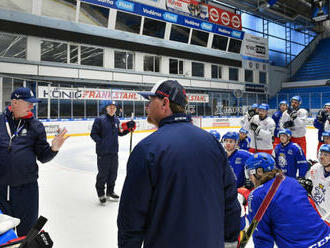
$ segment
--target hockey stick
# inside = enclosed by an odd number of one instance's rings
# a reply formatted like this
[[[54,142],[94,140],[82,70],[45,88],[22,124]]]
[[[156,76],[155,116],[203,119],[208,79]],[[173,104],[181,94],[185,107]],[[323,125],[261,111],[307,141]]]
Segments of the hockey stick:
[[[280,185],[285,178],[286,177],[282,174],[278,174],[275,179],[267,193],[265,197],[251,223],[243,237],[237,247],[240,248],[244,248],[247,244],[249,240],[252,236],[258,224],[261,220],[272,200]]]
[[[135,131],[131,130],[133,131],[130,131],[130,144],[129,153],[131,153],[132,149],[132,144],[133,132]],[[134,118],[134,112],[132,112],[131,117],[131,122]]]
[[[254,130],[254,139],[255,149],[255,153],[259,152],[258,151],[257,144],[256,133]]]
[[[26,236],[26,237],[20,245],[19,248],[27,248],[32,241],[38,234],[41,230],[47,221],[48,220],[44,217],[42,216],[41,215],[35,224],[32,228],[28,233]]]

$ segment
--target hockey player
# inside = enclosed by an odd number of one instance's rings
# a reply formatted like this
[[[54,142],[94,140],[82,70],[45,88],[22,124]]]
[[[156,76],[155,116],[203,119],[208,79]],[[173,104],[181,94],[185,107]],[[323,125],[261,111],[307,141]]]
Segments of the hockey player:
[[[327,122],[329,122],[330,116],[330,102],[325,104],[322,110],[320,110],[315,118],[313,123],[315,128],[319,129],[318,130],[318,138],[319,142],[317,148],[317,154],[319,150],[319,149],[322,144],[324,144],[322,138],[322,133],[324,132]]]
[[[311,193],[313,201],[315,202],[316,209],[322,218],[330,226],[330,144],[323,144],[319,150],[319,163],[313,165],[307,175],[307,178],[311,179],[313,183],[313,188]]]
[[[300,108],[301,104],[302,104],[302,100],[300,96],[293,96],[290,100],[290,107],[283,114],[280,120],[280,128],[283,129],[290,129],[292,132],[292,136],[291,141],[298,144],[302,149],[306,156],[306,140],[305,136],[306,132],[306,128],[305,126],[308,115],[308,113],[306,109]]]
[[[286,177],[279,186],[265,213],[254,232],[253,239],[255,248],[273,248],[274,241],[278,248],[326,248],[330,247],[330,228],[322,220],[309,202],[305,189],[294,179],[290,177]],[[245,169],[247,175],[257,188],[250,193],[249,198],[249,212],[248,219],[251,222],[271,186],[274,181],[276,176],[281,170],[275,168],[275,162],[271,155],[264,153],[258,153],[247,159]]]
[[[242,128],[239,131],[239,140],[238,144],[239,148],[240,149],[244,150],[249,151],[250,146],[251,138],[246,135],[248,135],[248,131],[246,129]]]
[[[252,104],[250,108],[249,108],[247,113],[245,113],[245,114],[241,120],[241,124],[242,128],[247,129],[248,129],[249,125],[249,122],[253,116],[257,114],[257,111],[258,105],[259,104],[255,103],[253,104]]]
[[[287,101],[284,100],[279,103],[279,110],[275,112],[272,116],[272,118],[274,121],[276,126],[274,132],[274,138],[273,147],[275,150],[276,145],[280,143],[279,137],[278,136],[278,132],[280,129],[279,124],[280,118],[281,118],[283,113],[287,110],[288,106]]]
[[[244,163],[251,155],[252,154],[247,151],[238,149],[238,144],[239,136],[237,132],[227,132],[223,137],[222,139],[223,145],[227,153],[229,163],[233,169],[235,173],[237,181],[236,180],[237,186],[237,188],[244,186],[245,180],[244,167]]]
[[[219,132],[215,130],[210,130],[210,132],[208,133],[211,133],[219,142],[221,137],[221,136]]]
[[[253,153],[260,152],[264,152],[272,154],[273,149],[272,138],[274,131],[275,127],[275,123],[272,118],[267,116],[269,108],[268,104],[263,103],[258,106],[258,115],[255,115],[250,119],[249,134],[251,138],[250,152]]]
[[[330,130],[326,130],[328,131],[324,131],[322,134],[322,140],[324,144],[330,144]]]
[[[274,155],[277,167],[283,171],[285,175],[296,178],[297,176],[297,170],[299,170],[299,177],[304,177],[308,170],[309,166],[305,156],[300,146],[290,141],[292,133],[289,129],[283,129],[278,132],[278,135],[281,143],[277,145],[274,150]]]

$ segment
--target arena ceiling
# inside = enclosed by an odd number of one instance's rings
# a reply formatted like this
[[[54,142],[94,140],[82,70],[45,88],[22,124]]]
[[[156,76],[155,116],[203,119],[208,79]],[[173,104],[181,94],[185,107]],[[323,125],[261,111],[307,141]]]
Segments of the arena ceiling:
[[[213,2],[223,4],[227,4],[241,10],[245,10],[258,16],[263,17],[282,23],[295,23],[297,28],[302,30],[306,28],[311,29],[317,32],[322,32],[322,28],[320,23],[313,23],[311,18],[312,14],[312,9],[310,0],[282,0],[272,1],[276,4],[270,5],[268,0],[212,0],[208,3]]]

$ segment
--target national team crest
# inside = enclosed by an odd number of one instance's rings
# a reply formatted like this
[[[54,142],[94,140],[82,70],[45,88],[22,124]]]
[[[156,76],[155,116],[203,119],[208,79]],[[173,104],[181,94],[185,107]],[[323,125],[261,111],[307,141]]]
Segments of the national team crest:
[[[320,184],[318,185],[314,188],[313,197],[314,201],[318,204],[320,204],[325,201],[325,197],[326,189],[324,186],[325,185]]]

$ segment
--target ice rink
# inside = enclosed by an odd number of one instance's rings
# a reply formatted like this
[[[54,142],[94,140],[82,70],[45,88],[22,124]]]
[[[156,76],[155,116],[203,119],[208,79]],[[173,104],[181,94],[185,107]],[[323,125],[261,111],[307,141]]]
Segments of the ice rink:
[[[104,206],[99,206],[95,188],[95,182],[97,170],[96,162],[95,145],[89,136],[84,136],[80,137],[70,137],[66,142],[59,153],[54,160],[46,164],[40,164],[39,184],[40,188],[40,214],[49,219],[44,228],[50,235],[54,242],[54,248],[72,248],[76,247],[83,248],[102,247],[113,248],[117,247],[117,226],[116,222],[117,218],[118,202],[109,202]],[[120,138],[119,165],[118,176],[115,191],[120,195],[126,172],[126,164],[129,154],[129,135]],[[307,159],[316,158],[317,135],[317,129],[308,129],[307,134]],[[140,140],[149,135],[151,133],[134,133],[133,138],[133,145],[137,144]],[[227,131],[239,129],[217,129],[222,136]],[[248,244],[249,248],[253,247],[253,244]]]

